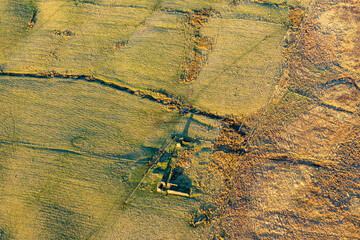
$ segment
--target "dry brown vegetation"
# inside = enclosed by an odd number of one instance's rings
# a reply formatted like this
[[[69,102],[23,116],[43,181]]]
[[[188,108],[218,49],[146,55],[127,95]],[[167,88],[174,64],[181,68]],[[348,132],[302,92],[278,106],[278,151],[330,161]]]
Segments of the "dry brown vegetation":
[[[287,4],[285,1],[280,3],[275,3],[271,1],[263,0],[250,0],[251,1],[249,2],[253,2],[266,5],[274,7],[280,7],[284,8],[288,5]],[[245,0],[233,0],[230,5],[235,6],[239,4],[241,2],[247,1]],[[248,0],[246,0],[248,1],[250,1]]]
[[[312,9],[304,19],[305,13],[303,9],[290,9],[289,25],[290,29],[286,41],[285,55],[288,59],[280,83],[278,95],[274,98],[265,112],[260,116],[249,120],[248,125],[257,127],[254,135],[246,135],[244,139],[250,144],[251,150],[245,154],[234,151],[234,143],[244,138],[238,133],[224,130],[215,145],[228,145],[232,151],[216,151],[213,155],[214,169],[221,172],[226,180],[224,188],[224,192],[219,199],[220,208],[218,221],[212,232],[213,239],[355,239],[360,239],[359,223],[360,213],[359,157],[360,159],[359,118],[359,96],[356,59],[360,57],[354,47],[345,49],[342,45],[354,46],[358,38],[353,29],[345,26],[345,21],[354,26],[359,20],[355,13],[359,7],[353,2],[343,3],[339,1],[318,1],[313,4]],[[344,25],[329,24],[325,21],[333,21]]]
[[[30,30],[35,25],[37,18],[36,20],[37,15],[37,11],[35,7],[33,5],[31,11],[32,12],[31,15],[31,17],[28,23],[27,24],[27,30]]]
[[[191,42],[190,46],[194,47],[190,52],[190,56],[187,58],[183,67],[183,72],[180,77],[180,82],[185,83],[190,83],[196,80],[197,77],[201,70],[202,66],[206,63],[206,59],[209,52],[212,48],[213,42],[209,37],[203,36],[200,32],[202,27],[208,20],[210,16],[214,14],[212,10],[202,10],[200,11],[196,11],[192,14],[188,15],[188,19],[187,23],[190,31],[191,32],[189,42]]]
[[[128,43],[127,41],[121,41],[123,42],[119,42],[115,44],[114,49],[117,50],[118,50],[126,46]]]
[[[68,37],[73,36],[76,34],[68,30],[63,31],[59,30],[54,30],[53,34],[56,36]]]

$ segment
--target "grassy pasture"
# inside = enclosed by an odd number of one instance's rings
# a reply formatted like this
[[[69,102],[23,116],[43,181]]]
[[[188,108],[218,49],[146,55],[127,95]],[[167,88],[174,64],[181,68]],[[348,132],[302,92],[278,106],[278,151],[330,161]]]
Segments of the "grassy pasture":
[[[281,25],[272,23],[238,19],[213,19],[203,28],[203,34],[207,36],[218,30],[218,35],[217,42],[207,64],[204,68],[193,87],[200,90],[195,99],[200,107],[225,114],[232,114],[237,115],[255,112],[264,105],[270,95],[272,87],[275,83],[280,71],[281,57],[281,43],[282,37],[285,32]],[[217,99],[217,101],[212,101],[212,99]]]
[[[170,160],[173,156],[170,154],[164,156],[160,160],[152,169],[141,184],[138,190],[129,201],[127,209],[114,213],[113,224],[101,229],[98,233],[93,236],[93,239],[135,239],[140,238],[145,235],[150,239],[195,239],[204,237],[209,231],[212,225],[207,225],[196,228],[190,227],[191,217],[189,214],[194,212],[207,204],[215,204],[215,200],[220,190],[222,183],[221,177],[217,174],[210,171],[211,151],[210,147],[220,132],[220,124],[216,121],[203,117],[187,115],[178,122],[175,131],[194,140],[194,143],[182,143],[181,148],[195,152],[187,158],[182,166],[185,168],[184,173],[191,180],[193,189],[195,194],[191,198],[177,197],[179,196],[161,194],[156,192],[156,186],[162,178],[169,161],[181,161],[174,159]],[[168,147],[169,152],[177,147],[175,144]]]
[[[144,25],[139,28],[140,33],[134,33],[134,39],[129,41],[128,47],[121,50],[105,61],[106,71],[99,69],[97,73],[106,72],[103,76],[111,78],[136,88],[167,91],[171,95],[176,96],[197,107],[222,114],[230,114],[239,115],[254,112],[264,105],[280,71],[282,38],[286,31],[282,24],[286,21],[287,9],[264,6],[252,3],[241,4],[231,9],[223,2],[205,2],[201,1],[193,6],[179,1],[164,1],[160,7],[184,11],[189,11],[190,5],[194,9],[206,8],[210,5],[221,15],[210,18],[209,22],[203,25],[201,34],[215,42],[213,49],[207,58],[207,62],[196,81],[191,84],[179,84],[179,75],[186,57],[192,50],[192,44],[187,42],[194,37],[187,29],[186,16],[180,13],[155,11],[149,18]],[[234,70],[239,76],[233,75]],[[215,98],[218,103],[213,103]]]
[[[189,212],[195,211],[204,203],[213,203],[223,180],[209,170],[211,147],[219,133],[219,123],[203,117],[186,115],[181,118],[177,113],[167,111],[162,105],[99,85],[77,80],[0,77],[0,236],[17,239],[129,239],[147,236],[153,239],[183,239],[202,238],[210,227],[189,228]],[[1,23],[0,38],[5,47],[0,54],[0,70],[19,72],[53,72],[93,75],[137,89],[165,92],[200,109],[225,115],[242,115],[251,114],[265,105],[279,74],[281,61],[281,42],[286,30],[283,26],[288,13],[288,9],[246,1],[233,6],[224,0],[159,1],[155,0],[47,0],[26,1],[1,1],[0,8],[5,20]],[[124,210],[122,203],[138,184],[147,168],[146,162],[173,132],[187,135],[197,143],[186,147],[195,152],[187,161],[185,172],[201,195],[191,199],[155,194],[152,189],[161,176],[151,170],[132,197],[129,205]],[[190,84],[180,84],[180,75],[187,57],[194,49],[194,33],[189,31],[188,14],[206,8],[218,13],[210,17],[208,22],[202,25],[199,34],[212,40],[213,46],[197,79]],[[36,9],[36,23],[30,28],[28,23]],[[156,167],[165,168],[168,159],[162,159]]]
[[[150,6],[139,7],[121,6],[110,7],[110,4],[98,5],[83,3],[76,4],[71,1],[37,1],[36,6],[38,11],[37,18],[37,22],[28,34],[18,45],[19,50],[3,63],[10,68],[19,71],[31,71],[44,72],[51,71],[77,73],[88,74],[92,74],[93,65],[97,62],[103,60],[107,55],[115,50],[116,44],[125,40],[133,32],[152,10]]]
[[[2,21],[0,23],[0,40],[1,44],[0,51],[0,63],[14,50],[13,46],[21,40],[25,36],[27,35],[27,31],[29,28],[28,24],[31,18],[34,7],[30,0],[14,0],[12,1],[8,0],[0,1],[0,13],[2,17]],[[3,67],[0,65],[0,69]]]
[[[15,133],[12,139],[3,139],[13,141],[40,145],[46,147],[54,147],[100,155],[105,154],[116,157],[124,157],[128,155],[141,156],[134,149],[144,145],[146,139],[156,139],[156,133],[154,129],[162,129],[162,125],[171,119],[172,114],[167,112],[161,105],[142,100],[134,96],[101,87],[94,83],[79,82],[70,82],[56,79],[52,80],[18,79],[2,78],[1,85],[2,98],[1,102],[5,109],[9,109],[14,122]],[[156,147],[150,143],[148,147]]]
[[[246,1],[232,7],[225,1],[123,1],[115,3],[114,1],[36,1],[37,15],[36,24],[16,46],[17,50],[8,57],[1,60],[2,68],[9,71],[30,72],[47,72],[54,71],[64,73],[95,75],[116,82],[144,90],[164,91],[198,107],[222,114],[240,115],[255,111],[264,105],[272,85],[276,82],[281,56],[279,49],[285,30],[282,23],[286,21],[287,9]],[[187,12],[202,8],[214,9],[218,14],[211,17],[209,21],[202,26],[201,34],[214,42],[213,50],[206,58],[206,63],[198,79],[191,84],[180,84],[180,76],[186,58],[193,49],[192,39],[194,38],[187,24]],[[7,17],[10,26],[15,20]],[[214,104],[216,98],[218,103]],[[230,94],[225,94],[228,90]]]
[[[135,88],[157,90],[164,89],[168,91],[175,88],[177,86],[181,88],[179,85],[179,73],[181,64],[182,64],[185,46],[186,36],[183,30],[182,22],[185,17],[179,14],[156,11],[146,20],[145,24],[140,26],[129,38],[129,42],[127,46],[111,55],[100,64],[96,72],[104,76],[127,84]]]
[[[186,117],[179,121],[177,112],[169,112],[159,104],[92,83],[80,81],[67,81],[55,78],[50,80],[25,78],[1,77],[0,90],[2,98],[0,102],[0,180],[1,184],[0,211],[0,227],[6,236],[17,239],[82,239],[90,237],[95,238],[118,235],[123,237],[136,236],[152,230],[153,225],[144,223],[147,218],[171,219],[160,231],[164,234],[179,232],[178,238],[194,236],[200,232],[193,229],[189,232],[188,213],[195,210],[199,205],[197,199],[190,200],[179,197],[166,197],[147,190],[138,190],[132,198],[126,210],[122,210],[122,204],[139,182],[147,167],[147,162],[152,155],[172,133],[185,134],[199,143],[200,148],[208,146],[219,133],[219,123],[200,116]],[[134,232],[120,232],[112,227],[114,223],[118,225],[120,220],[125,224],[143,223]],[[181,211],[182,215],[175,215],[170,211],[175,206]],[[144,205],[143,216],[139,216],[139,204]],[[160,205],[166,210],[161,212],[151,207]],[[174,220],[183,222],[177,228],[173,228]]]
[[[9,235],[19,239],[81,239],[100,223],[115,204],[119,204],[138,181],[149,157],[160,146],[159,142],[172,131],[172,125],[163,123],[173,119],[174,113],[167,112],[161,105],[110,89],[100,88],[94,84],[83,82],[68,82],[55,79],[38,81],[36,79],[6,78],[0,80],[1,102],[1,129],[1,210],[0,227],[8,229]]]

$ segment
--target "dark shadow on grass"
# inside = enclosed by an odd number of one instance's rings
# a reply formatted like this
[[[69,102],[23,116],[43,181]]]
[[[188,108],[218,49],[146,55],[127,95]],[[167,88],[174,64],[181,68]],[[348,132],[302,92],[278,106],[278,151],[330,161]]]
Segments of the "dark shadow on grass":
[[[49,202],[42,202],[42,207],[41,211],[45,224],[45,228],[48,233],[52,239],[83,239],[86,235],[91,229],[91,217],[76,212],[58,204],[52,203],[51,199]]]

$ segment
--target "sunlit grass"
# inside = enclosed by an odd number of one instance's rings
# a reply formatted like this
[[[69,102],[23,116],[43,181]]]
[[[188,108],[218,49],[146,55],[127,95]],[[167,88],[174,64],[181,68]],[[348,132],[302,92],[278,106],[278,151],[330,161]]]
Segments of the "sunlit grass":
[[[180,116],[176,111],[169,111],[160,104],[98,84],[78,80],[1,77],[0,82],[0,233],[9,238],[22,239],[127,239],[144,237],[169,239],[196,239],[205,236],[210,227],[190,228],[188,215],[206,203],[213,203],[222,185],[222,178],[210,170],[212,145],[221,130],[219,122],[195,115]],[[4,46],[0,54],[0,70],[14,72],[46,73],[53,72],[91,75],[140,90],[162,92],[200,109],[224,115],[244,115],[253,113],[265,105],[277,80],[282,57],[281,45],[288,9],[245,1],[233,7],[225,0],[146,1],[128,0],[92,0],[26,1],[15,0],[0,2],[0,10],[4,17],[0,30],[0,39]],[[194,151],[185,164],[185,174],[191,181],[196,194],[191,199],[175,196],[166,196],[156,192],[156,186],[171,159],[177,160],[173,149]],[[179,83],[186,58],[193,52],[195,33],[211,40],[212,45],[197,78],[190,84]],[[148,160],[173,136],[180,137],[184,135],[194,141],[178,146],[176,141],[165,150],[165,156],[147,172],[150,166]],[[190,14],[205,8],[213,13],[197,33],[189,30],[188,19]],[[36,23],[28,25],[35,8]],[[129,197],[142,179],[139,188]],[[127,206],[122,205],[125,199],[129,199]]]

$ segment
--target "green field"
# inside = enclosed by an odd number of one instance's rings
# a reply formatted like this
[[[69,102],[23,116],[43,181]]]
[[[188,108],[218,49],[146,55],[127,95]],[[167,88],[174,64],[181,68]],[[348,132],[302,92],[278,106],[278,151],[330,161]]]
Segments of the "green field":
[[[82,239],[104,230],[103,226],[111,226],[111,222],[123,217],[123,202],[140,181],[152,156],[172,134],[184,134],[198,142],[190,146],[201,155],[202,149],[208,148],[219,132],[217,123],[202,117],[185,117],[179,121],[176,112],[169,112],[159,104],[108,88],[100,87],[93,83],[78,81],[69,82],[60,79],[42,80],[27,78],[17,78],[1,77],[0,88],[2,98],[0,103],[1,131],[0,147],[1,151],[1,184],[0,225],[6,236],[18,239]],[[185,214],[198,206],[197,201],[179,198],[159,197],[149,188],[138,196],[133,196],[130,202],[139,202],[148,207],[161,205],[165,209],[173,210],[175,206]],[[140,189],[147,189],[146,184],[158,184],[149,178]],[[138,231],[148,231],[151,226],[143,226]],[[162,158],[159,164],[166,165],[168,158]],[[188,225],[185,217],[181,217],[184,226]],[[130,204],[126,214],[133,212]],[[164,210],[163,217],[167,217],[168,213]],[[202,169],[203,165],[191,169]],[[150,207],[149,214],[154,214]],[[174,144],[167,147],[172,149]],[[141,216],[138,221],[143,221]]]
[[[151,155],[161,144],[163,136],[169,134],[172,130],[169,124],[163,124],[174,117],[174,113],[168,113],[161,105],[110,89],[100,88],[94,84],[77,82],[68,82],[57,79],[39,81],[35,79],[13,78],[1,78],[1,158],[2,173],[1,184],[1,227],[18,239],[53,239],[84,238],[91,230],[99,225],[115,204],[119,204],[138,181],[139,176]]]
[[[56,72],[60,73],[92,75],[137,89],[165,92],[199,108],[221,114],[243,115],[257,110],[265,104],[280,72],[282,38],[286,31],[284,24],[287,19],[287,8],[269,6],[246,1],[232,7],[225,1],[122,1],[114,3],[113,1],[36,1],[32,4],[37,8],[36,21],[33,27],[26,30],[26,21],[22,21],[25,26],[3,31],[11,31],[13,41],[4,40],[12,49],[8,56],[0,59],[1,68],[6,71],[40,73]],[[186,19],[197,9],[210,9],[215,13],[201,26],[200,35],[214,41],[212,49],[204,59],[201,73],[192,84],[180,84],[180,76],[183,70],[184,62],[193,50],[194,33],[190,30]],[[19,24],[18,16],[6,17],[7,26]]]

